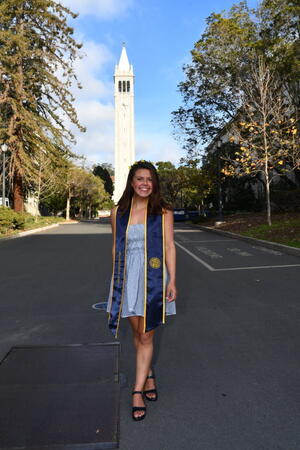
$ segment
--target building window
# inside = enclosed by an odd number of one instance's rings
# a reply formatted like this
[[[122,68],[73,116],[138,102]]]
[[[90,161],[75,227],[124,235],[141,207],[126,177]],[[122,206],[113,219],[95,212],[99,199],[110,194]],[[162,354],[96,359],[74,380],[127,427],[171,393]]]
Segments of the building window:
[[[118,83],[119,92],[122,92],[122,83],[120,80]]]
[[[130,81],[127,81],[127,92],[130,92]]]
[[[123,92],[126,92],[126,81],[123,81]]]

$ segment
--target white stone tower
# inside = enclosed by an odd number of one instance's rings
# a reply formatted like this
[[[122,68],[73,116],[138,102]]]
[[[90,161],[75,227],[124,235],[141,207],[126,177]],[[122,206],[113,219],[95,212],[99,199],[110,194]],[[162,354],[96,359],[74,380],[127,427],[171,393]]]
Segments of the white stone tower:
[[[114,81],[115,91],[114,89],[115,105],[115,175],[114,198],[114,202],[117,203],[121,196],[125,187],[129,169],[129,166],[133,164],[135,160],[134,120],[134,81],[133,66],[129,64],[128,59],[124,43],[123,45],[120,60],[115,68]]]

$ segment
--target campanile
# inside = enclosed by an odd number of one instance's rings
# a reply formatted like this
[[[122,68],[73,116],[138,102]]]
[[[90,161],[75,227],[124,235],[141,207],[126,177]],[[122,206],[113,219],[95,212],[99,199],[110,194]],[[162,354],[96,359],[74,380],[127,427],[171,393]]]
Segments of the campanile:
[[[123,44],[121,55],[119,62],[115,67],[114,80],[115,115],[115,175],[114,202],[117,203],[123,192],[126,184],[129,168],[135,161],[134,119],[134,79],[133,66],[129,64],[125,45]]]

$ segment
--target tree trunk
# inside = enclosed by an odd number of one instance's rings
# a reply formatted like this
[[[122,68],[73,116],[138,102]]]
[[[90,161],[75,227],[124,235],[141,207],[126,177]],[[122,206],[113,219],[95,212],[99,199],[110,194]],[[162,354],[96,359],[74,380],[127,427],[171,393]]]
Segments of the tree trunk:
[[[270,186],[269,175],[268,170],[265,175],[266,184],[265,188],[266,196],[267,214],[267,219],[269,227],[270,226],[272,225],[271,216],[271,211],[270,192]]]
[[[41,166],[39,170],[38,186],[37,197],[36,195],[37,201],[37,208],[35,212],[35,222],[39,221],[38,220],[38,216],[40,200],[41,190]]]
[[[19,167],[22,167],[21,163],[18,167],[15,167],[13,174],[13,207],[16,212],[23,212],[24,210],[23,183],[23,179],[20,173]],[[19,56],[17,60],[17,64],[16,68],[18,73],[18,78],[16,78],[17,82],[16,83],[17,101],[22,108],[23,102],[23,90],[24,92],[23,83],[24,81],[22,56]],[[12,131],[16,138],[17,144],[16,149],[17,155],[18,160],[19,158],[19,145],[22,145],[22,140],[16,129],[16,125],[18,118],[14,112],[14,116],[12,120],[11,124],[14,128]],[[23,12],[22,10],[21,17],[17,22],[18,23],[17,30],[18,34],[23,35],[24,33],[24,25]],[[23,11],[23,4],[22,9]]]
[[[265,113],[263,119],[263,131],[264,147],[265,159],[264,164],[265,186],[266,197],[267,211],[267,217],[268,225],[271,226],[272,224],[271,217],[271,213],[270,192],[270,186],[269,165],[269,159],[268,144],[266,128],[266,117],[267,113]]]
[[[23,212],[24,210],[23,186],[21,175],[19,173],[15,172],[13,182],[13,209],[17,212]]]
[[[71,198],[70,191],[69,189],[67,200],[66,211],[66,220],[70,220],[70,202]]]

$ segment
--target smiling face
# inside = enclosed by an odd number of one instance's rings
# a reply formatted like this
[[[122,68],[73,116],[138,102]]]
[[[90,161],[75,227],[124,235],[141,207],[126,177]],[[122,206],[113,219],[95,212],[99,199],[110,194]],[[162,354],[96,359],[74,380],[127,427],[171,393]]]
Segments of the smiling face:
[[[134,191],[135,195],[137,195],[143,198],[145,198],[151,195],[153,188],[153,183],[151,174],[150,170],[146,169],[137,169],[133,177],[131,185]]]

